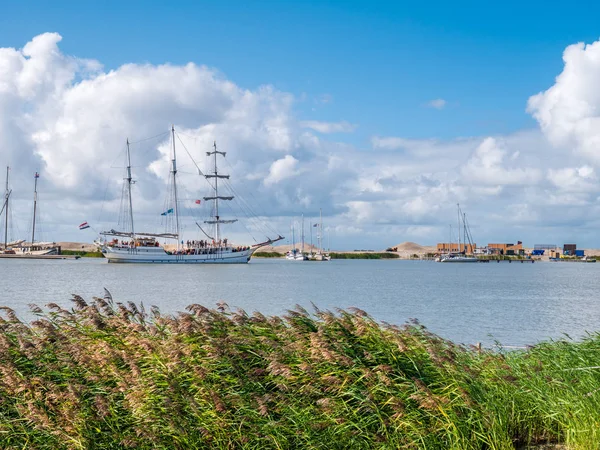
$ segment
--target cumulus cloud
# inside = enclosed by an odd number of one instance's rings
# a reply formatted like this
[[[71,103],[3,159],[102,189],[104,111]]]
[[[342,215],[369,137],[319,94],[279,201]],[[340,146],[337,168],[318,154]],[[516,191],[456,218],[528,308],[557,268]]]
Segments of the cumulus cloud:
[[[298,160],[290,155],[286,155],[285,157],[274,162],[272,164],[270,168],[268,176],[264,180],[265,185],[269,186],[270,185],[275,184],[283,180],[297,175]]]
[[[36,36],[21,49],[0,48],[0,164],[11,164],[15,223],[27,224],[30,213],[30,196],[33,172],[41,170],[40,197],[48,239],[83,239],[75,226],[87,219],[99,228],[112,225],[119,212],[126,138],[131,142],[136,219],[141,226],[159,227],[171,159],[170,124],[175,125],[182,204],[204,195],[210,188],[198,174],[196,162],[203,173],[212,169],[205,155],[215,142],[228,158],[219,160],[219,170],[232,176],[220,186],[242,194],[264,221],[282,233],[289,227],[290,217],[304,212],[307,218],[323,208],[326,226],[331,230],[334,248],[383,248],[408,239],[430,244],[447,237],[447,224],[454,221],[457,201],[467,210],[476,240],[537,239],[539,228],[557,224],[549,239],[571,228],[569,224],[590,224],[599,213],[598,148],[600,93],[594,80],[599,76],[600,44],[570,46],[564,53],[565,67],[553,86],[529,100],[528,109],[540,123],[539,129],[522,131],[503,136],[469,137],[458,139],[408,139],[402,136],[373,136],[368,149],[338,141],[326,134],[353,132],[357,127],[347,122],[322,122],[302,119],[295,111],[296,98],[269,85],[250,90],[238,85],[215,69],[192,63],[184,65],[126,64],[112,70],[103,69],[101,62],[65,55],[60,49],[61,36],[53,32]],[[222,207],[224,216],[245,205],[236,201]],[[263,238],[256,222],[246,226]],[[198,232],[192,226],[183,233]]]
[[[542,175],[539,169],[526,167],[525,168],[518,166],[518,153],[516,152],[509,158],[507,158],[507,151],[502,142],[494,138],[490,137],[483,140],[477,148],[472,156],[463,167],[461,172],[464,177],[485,185],[495,185],[499,186],[508,185],[534,185],[538,183]]]
[[[600,90],[598,79],[600,75],[600,41],[587,45],[580,43],[567,47],[563,53],[564,69],[557,77],[554,85],[545,91],[533,96],[529,99],[527,109],[538,121],[542,130],[554,145],[575,147],[591,161],[595,163],[600,163]]]

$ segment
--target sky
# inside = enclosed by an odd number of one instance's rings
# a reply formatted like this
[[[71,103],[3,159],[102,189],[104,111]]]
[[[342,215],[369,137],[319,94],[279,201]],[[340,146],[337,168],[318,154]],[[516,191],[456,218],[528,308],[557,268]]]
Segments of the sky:
[[[242,197],[224,210],[241,221],[230,229],[232,241],[252,243],[281,232],[289,242],[291,222],[298,230],[304,213],[307,231],[322,209],[324,226],[335,249],[382,249],[407,240],[429,245],[449,239],[458,202],[468,218],[476,243],[524,241],[525,245],[576,243],[581,247],[598,247],[600,115],[600,31],[596,19],[600,6],[593,3],[511,2],[484,4],[477,2],[252,2],[119,2],[25,1],[0,4],[0,166],[10,165],[11,209],[9,234],[15,239],[28,237],[31,229],[33,173],[40,171],[40,232],[45,240],[93,241],[97,230],[118,227],[126,138],[132,143],[135,222],[148,231],[160,231],[168,175],[170,123],[176,128],[179,161],[185,238],[201,239],[193,222],[209,212],[209,205],[196,206],[194,200],[208,193],[187,153],[206,170],[205,154],[215,140],[228,157],[221,167],[231,175],[231,188]],[[87,220],[93,228],[79,232],[78,225]]]

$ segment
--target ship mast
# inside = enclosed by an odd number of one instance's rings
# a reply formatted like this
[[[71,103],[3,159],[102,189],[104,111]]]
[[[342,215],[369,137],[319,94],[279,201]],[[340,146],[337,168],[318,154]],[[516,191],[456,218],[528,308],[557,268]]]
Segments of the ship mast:
[[[214,156],[214,170],[212,174],[206,174],[205,179],[213,178],[215,179],[213,187],[214,196],[204,197],[205,201],[213,200],[214,202],[215,220],[203,221],[207,224],[215,224],[215,241],[219,246],[220,238],[220,224],[233,223],[237,221],[237,219],[229,220],[224,220],[220,218],[219,211],[219,200],[232,200],[234,196],[219,196],[218,191],[218,179],[229,179],[230,175],[222,175],[218,173],[217,158],[217,153],[225,157],[227,152],[222,152],[217,150],[216,141],[214,141],[213,146],[214,150],[210,152],[206,152],[207,156]]]
[[[461,232],[461,228],[460,219],[461,221],[460,214],[460,207],[458,203],[457,204],[458,223],[458,252],[461,253],[461,236],[460,238]]]
[[[304,237],[305,239],[304,232],[304,216],[302,213],[302,226],[301,243],[301,254],[304,255]]]
[[[318,236],[319,240],[319,247],[320,253],[323,253],[323,238],[322,233],[323,235],[322,216],[322,208],[320,208],[320,220]]]
[[[37,200],[37,184],[39,176],[39,172],[36,172],[34,176],[34,196],[33,209],[33,213],[32,234],[31,245],[32,247],[34,242],[35,236],[36,214]]]
[[[178,208],[178,201],[177,194],[176,175],[177,171],[176,164],[175,137],[174,132],[174,126],[172,124],[172,138],[173,154],[172,165],[173,183],[174,203],[175,223],[176,227],[177,243],[177,250],[181,249],[180,248],[180,230]]]
[[[9,202],[9,198],[10,194],[9,189],[9,170],[10,170],[9,166],[7,166],[6,177],[5,200],[4,208],[5,212],[5,226],[4,247],[5,251],[7,249],[8,229]]]
[[[132,185],[131,165],[130,150],[130,144],[127,138],[127,164],[128,162],[127,171],[127,178],[126,178],[128,185],[128,190],[129,210],[131,229],[131,238],[134,239],[134,222],[133,218],[132,199],[131,185]]]

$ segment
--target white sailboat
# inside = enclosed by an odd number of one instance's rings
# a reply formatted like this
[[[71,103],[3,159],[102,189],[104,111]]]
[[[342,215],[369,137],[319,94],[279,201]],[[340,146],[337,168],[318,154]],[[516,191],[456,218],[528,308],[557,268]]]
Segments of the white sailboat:
[[[304,261],[309,260],[308,256],[304,252],[304,217],[302,214],[302,224],[301,243],[301,247],[299,251],[295,245],[295,241],[294,224],[292,224],[292,249],[286,253],[286,260]]]
[[[9,187],[9,176],[10,168],[7,166],[4,203],[0,214],[5,213],[5,222],[4,245],[2,252],[9,255],[33,256],[60,255],[60,249],[55,243],[47,242],[36,242],[35,239],[37,212],[37,185],[40,173],[36,172],[34,176],[34,189],[33,210],[32,231],[31,242],[28,243],[21,239],[13,242],[8,242],[9,216],[9,201],[12,191]]]
[[[466,214],[461,212],[459,204],[457,204],[458,212],[458,252],[449,252],[448,254],[440,256],[439,262],[446,263],[475,263],[479,261],[475,256],[467,254],[467,248],[473,249],[473,244],[469,230],[466,221]],[[462,229],[464,233],[463,245],[464,251],[461,248],[461,241],[460,237]]]
[[[292,247],[286,254],[286,259],[289,260],[296,260],[296,258],[298,251],[296,248],[295,243],[295,230],[293,220],[291,225],[292,241]]]
[[[229,179],[229,176],[218,173],[217,156],[226,157],[226,152],[217,151],[216,141],[212,151],[206,152],[207,156],[214,156],[214,172],[203,176],[211,185],[214,195],[204,197],[204,201],[213,201],[214,206],[213,211],[215,215],[203,223],[215,226],[211,237],[196,221],[196,224],[208,239],[197,241],[193,241],[184,246],[181,240],[178,202],[177,195],[177,170],[174,126],[171,130],[172,145],[171,176],[172,190],[174,198],[173,207],[163,214],[174,213],[175,221],[175,233],[152,233],[135,231],[131,187],[132,183],[130,147],[127,140],[127,173],[126,182],[128,199],[129,225],[130,229],[125,231],[109,230],[99,234],[114,237],[111,241],[98,242],[101,251],[110,263],[156,263],[179,264],[216,264],[249,263],[253,253],[261,247],[268,245],[283,239],[282,235],[251,246],[233,246],[221,236],[220,225],[235,223],[237,219],[226,220],[219,216],[219,201],[228,201],[233,200],[234,196],[225,196],[219,195],[219,179]],[[160,238],[177,240],[176,250],[168,251],[157,242]]]
[[[329,253],[324,251],[323,246],[323,230],[322,215],[322,211],[320,208],[320,219],[318,224],[314,224],[319,227],[317,235],[318,249],[313,255],[312,250],[310,255],[311,259],[318,261],[329,261],[331,258]]]

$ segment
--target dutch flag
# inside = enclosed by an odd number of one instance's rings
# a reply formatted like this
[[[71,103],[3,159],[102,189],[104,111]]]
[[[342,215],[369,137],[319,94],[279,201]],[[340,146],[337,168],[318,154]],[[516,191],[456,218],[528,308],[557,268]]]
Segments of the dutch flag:
[[[82,230],[89,228],[90,228],[89,224],[87,222],[83,222],[83,223],[79,225],[79,229]]]

